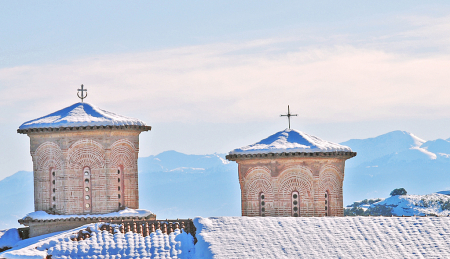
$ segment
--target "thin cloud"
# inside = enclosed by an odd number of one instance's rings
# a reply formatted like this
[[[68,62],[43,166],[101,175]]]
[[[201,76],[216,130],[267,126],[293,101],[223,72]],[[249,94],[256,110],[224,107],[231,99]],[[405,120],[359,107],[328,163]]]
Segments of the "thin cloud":
[[[68,64],[52,64],[40,66],[27,66],[0,70],[0,80],[3,87],[0,99],[3,105],[11,107],[26,102],[32,102],[39,106],[45,106],[53,110],[75,102],[75,89],[81,82],[86,84],[90,94],[87,100],[97,104],[118,107],[113,110],[130,111],[143,109],[150,119],[160,121],[208,121],[213,122],[230,121],[263,120],[275,109],[289,103],[305,111],[301,116],[306,119],[319,121],[348,121],[391,118],[397,116],[419,116],[436,117],[449,116],[443,112],[423,114],[422,109],[448,110],[450,105],[444,96],[449,96],[448,79],[449,56],[420,58],[349,46],[337,46],[325,48],[313,48],[273,53],[269,51],[247,54],[229,54],[241,48],[249,48],[252,44],[245,43],[241,45],[226,44],[208,45],[142,53],[102,56],[74,61]],[[267,41],[266,48],[270,49],[274,43]],[[339,114],[346,114],[345,119]]]

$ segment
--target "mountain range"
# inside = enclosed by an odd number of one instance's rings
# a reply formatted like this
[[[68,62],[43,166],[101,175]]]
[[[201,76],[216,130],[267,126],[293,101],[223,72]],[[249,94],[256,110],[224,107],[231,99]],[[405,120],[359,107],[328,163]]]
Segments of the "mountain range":
[[[400,188],[405,188],[410,194],[427,194],[439,191],[450,189],[450,140],[439,139],[431,141],[426,141],[417,137],[413,134],[403,131],[394,131],[374,138],[362,139],[355,139],[340,143],[350,147],[358,153],[357,156],[347,161],[346,164],[344,186],[344,204],[350,204],[354,201],[366,198],[371,198],[386,197],[393,189]]]
[[[197,216],[209,217],[214,216],[240,216],[240,193],[236,163],[225,160],[225,154],[197,155],[189,155],[173,151],[167,151],[157,155],[139,158],[139,176],[140,208],[148,209],[155,213],[158,218],[191,218]],[[354,139],[341,143],[350,147],[357,152],[357,156],[347,161],[346,166],[344,185],[344,205],[352,204],[354,201],[369,198],[386,197],[393,189],[403,187],[411,194],[427,194],[450,189],[450,140],[439,139],[431,141],[426,141],[410,133],[403,131],[393,131],[374,138],[362,139]],[[16,220],[33,211],[33,181],[32,172],[20,171],[0,181],[0,229],[15,227],[19,226]]]

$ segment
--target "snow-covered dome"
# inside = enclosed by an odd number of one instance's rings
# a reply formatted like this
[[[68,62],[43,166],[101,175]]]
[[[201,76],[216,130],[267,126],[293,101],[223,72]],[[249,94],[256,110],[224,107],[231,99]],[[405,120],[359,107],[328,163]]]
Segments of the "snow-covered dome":
[[[294,153],[298,152],[302,153],[325,152],[352,152],[351,148],[346,146],[323,140],[319,138],[294,129],[286,129],[276,133],[254,144],[235,149],[229,153],[230,155],[251,154],[285,153]]]
[[[23,133],[30,129],[75,127],[98,126],[136,126],[147,130],[151,127],[148,126],[142,121],[138,119],[122,116],[108,111],[106,111],[88,103],[79,102],[70,106],[45,116],[23,123],[19,128],[18,132]]]

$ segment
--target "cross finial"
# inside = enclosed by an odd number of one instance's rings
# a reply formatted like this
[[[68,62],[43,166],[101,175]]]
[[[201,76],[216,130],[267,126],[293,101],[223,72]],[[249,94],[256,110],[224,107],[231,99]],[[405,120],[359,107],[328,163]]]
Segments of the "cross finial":
[[[83,103],[83,98],[84,100],[87,96],[87,89],[84,89],[83,83],[81,86],[81,89],[78,89],[77,95],[81,100]],[[79,92],[81,92],[81,96],[80,96]],[[86,95],[84,95],[84,92],[86,92]]]
[[[292,114],[290,113],[289,104],[288,107],[288,113],[284,115],[279,115],[282,117],[283,116],[287,116],[289,125],[289,130],[290,128],[290,117],[293,116],[297,116],[297,114]]]

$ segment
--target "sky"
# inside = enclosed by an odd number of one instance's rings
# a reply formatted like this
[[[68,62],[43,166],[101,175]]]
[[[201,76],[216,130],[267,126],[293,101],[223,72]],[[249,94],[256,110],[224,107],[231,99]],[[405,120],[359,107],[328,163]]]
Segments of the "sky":
[[[291,127],[337,143],[351,139],[373,137],[395,130],[409,131],[426,140],[450,139],[450,86],[450,1],[404,1],[391,1],[117,1],[0,1],[0,147],[1,179],[20,170],[33,170],[29,151],[29,137],[15,132],[23,122],[43,116],[78,102],[77,90],[82,83],[88,90],[87,102],[109,111],[143,120],[153,127],[151,132],[141,133],[140,156],[155,155],[168,149],[190,154],[228,153],[232,149],[254,143],[288,126],[286,118],[279,115],[287,113],[287,104],[297,116],[292,118]]]

